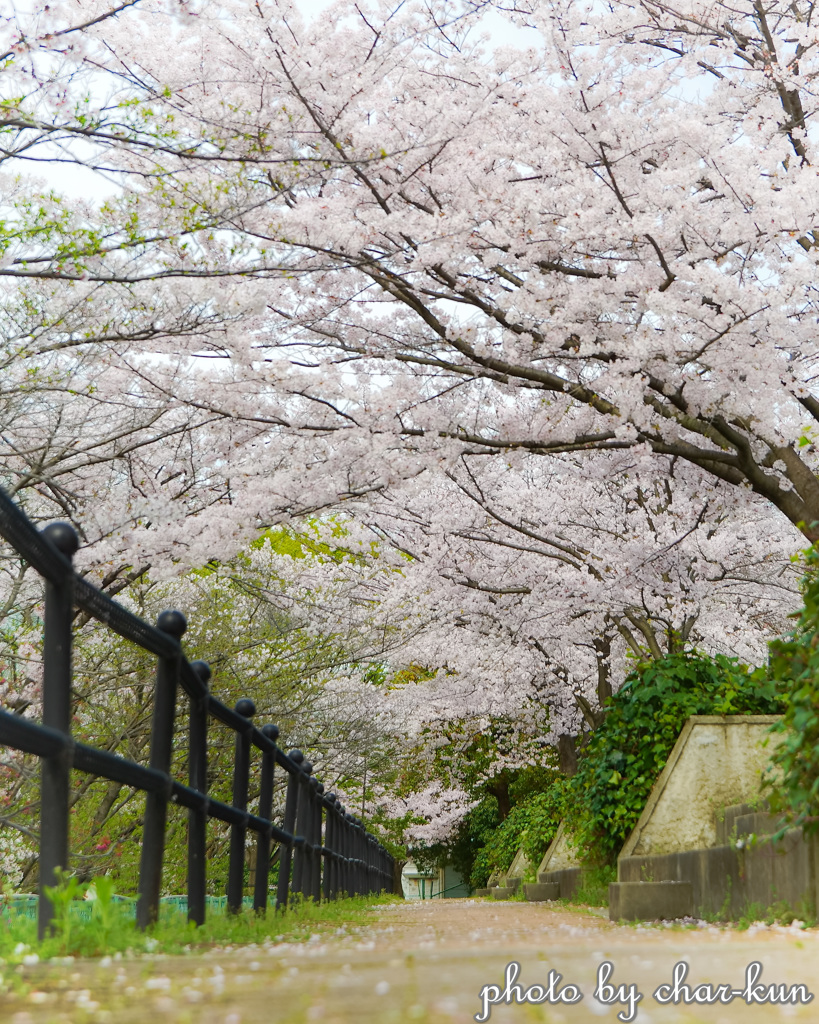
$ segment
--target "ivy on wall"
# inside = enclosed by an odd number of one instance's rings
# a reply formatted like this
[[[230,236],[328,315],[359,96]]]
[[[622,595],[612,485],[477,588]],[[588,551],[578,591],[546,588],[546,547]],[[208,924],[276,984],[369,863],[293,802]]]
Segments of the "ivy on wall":
[[[792,827],[801,825],[809,832],[815,832],[819,826],[819,553],[813,547],[804,554],[807,569],[802,585],[804,602],[793,631],[787,636],[770,644],[770,672],[785,700],[783,719],[772,730],[784,735],[771,757],[772,769],[768,776],[768,797],[772,810],[787,813]]]
[[[610,698],[609,711],[602,725],[594,732],[570,786],[568,825],[573,843],[586,860],[590,850],[599,864],[613,864],[624,842],[636,823],[688,716],[700,714],[779,714],[784,709],[775,684],[764,669],[751,670],[735,659],[719,655],[713,658],[699,652],[677,653],[634,669],[618,693]],[[814,763],[819,765],[819,754],[814,754]]]

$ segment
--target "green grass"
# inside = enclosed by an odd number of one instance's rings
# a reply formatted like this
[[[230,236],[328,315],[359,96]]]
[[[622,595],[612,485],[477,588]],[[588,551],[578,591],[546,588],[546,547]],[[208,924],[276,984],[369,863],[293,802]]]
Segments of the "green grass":
[[[17,965],[59,957],[99,957],[118,954],[158,953],[169,954],[203,952],[209,949],[275,942],[300,942],[315,934],[338,933],[363,925],[370,907],[399,900],[393,896],[348,897],[320,903],[295,899],[286,911],[257,915],[250,909],[234,915],[221,910],[211,910],[201,928],[188,923],[184,912],[175,907],[164,906],[157,924],[142,932],[136,927],[132,902],[116,902],[112,892],[100,893],[97,879],[97,898],[93,901],[91,914],[87,914],[87,903],[76,899],[70,881],[57,896],[54,932],[38,943],[36,920],[24,913],[15,913],[13,904],[6,907],[0,923],[0,972],[13,971]]]

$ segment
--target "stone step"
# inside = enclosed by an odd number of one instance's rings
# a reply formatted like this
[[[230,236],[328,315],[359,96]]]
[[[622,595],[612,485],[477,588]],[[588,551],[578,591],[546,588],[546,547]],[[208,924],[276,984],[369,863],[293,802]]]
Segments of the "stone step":
[[[508,886],[501,887],[500,885],[491,889],[491,894],[494,899],[499,900],[509,900],[516,892],[516,887]]]
[[[498,884],[501,887],[509,887],[516,891],[519,889],[522,879],[518,876],[515,877],[503,876],[500,880]]]
[[[477,897],[483,897],[490,896],[492,891],[488,886],[483,888],[479,888],[475,890],[474,895]]]
[[[674,919],[693,916],[693,888],[691,882],[671,881],[657,882],[617,882],[609,884],[609,917],[611,921],[625,920],[630,921],[645,920]]]
[[[538,883],[555,883],[559,884],[561,898],[571,898],[583,882],[584,873],[583,869],[576,867],[538,873]]]
[[[524,883],[524,890],[526,901],[536,902],[554,900],[558,899],[560,894],[560,885],[556,882],[549,882],[543,883],[539,882],[537,883]]]

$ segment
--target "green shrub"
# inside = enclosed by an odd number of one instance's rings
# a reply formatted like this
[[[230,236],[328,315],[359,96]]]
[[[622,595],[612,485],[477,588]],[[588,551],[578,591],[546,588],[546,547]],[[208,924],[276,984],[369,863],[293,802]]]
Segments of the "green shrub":
[[[484,844],[474,857],[470,879],[472,886],[483,887],[493,872],[503,873],[509,868],[518,850],[522,847],[530,864],[536,868],[553,838],[564,813],[564,801],[565,781],[556,778],[545,791],[530,793],[514,806],[505,820],[496,826],[486,835]]]
[[[613,864],[625,840],[635,826],[650,793],[688,717],[697,714],[778,713],[783,709],[774,683],[763,669],[750,670],[735,659],[719,655],[713,658],[698,652],[674,654],[634,669],[619,692],[610,699],[610,709],[602,725],[593,735],[570,786],[568,823],[574,845],[585,852],[594,851],[593,863]],[[814,763],[819,764],[819,755],[814,754]]]
[[[795,628],[788,636],[770,644],[770,671],[785,701],[783,720],[772,729],[784,735],[772,755],[772,770],[768,777],[768,798],[773,811],[788,812],[792,825],[801,825],[809,832],[816,832],[819,822],[819,555],[814,548],[805,553],[807,571],[802,584],[804,603]]]

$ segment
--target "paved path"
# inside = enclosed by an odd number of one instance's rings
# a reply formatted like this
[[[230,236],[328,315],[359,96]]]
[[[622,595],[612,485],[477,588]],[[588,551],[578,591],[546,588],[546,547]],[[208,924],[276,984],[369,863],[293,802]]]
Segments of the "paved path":
[[[120,961],[38,965],[27,969],[26,981],[35,988],[22,999],[0,1001],[1,1024],[105,1024],[147,1024],[162,1020],[175,1024],[355,1024],[470,1024],[477,1014],[499,1024],[550,1024],[617,1021],[617,1013],[643,1024],[666,1022],[819,1022],[819,930],[774,929],[724,930],[714,926],[689,930],[659,926],[616,926],[594,913],[571,912],[545,904],[500,903],[482,900],[438,900],[391,905],[373,910],[373,924],[352,934],[322,935],[303,945],[272,944],[185,957],[154,957]],[[746,989],[748,963],[761,964],[761,975],[755,980],[754,999],[767,994],[769,985],[803,985],[817,997],[807,1004],[747,1005],[744,996],[732,993]],[[695,995],[725,1000],[710,1005],[659,1003],[653,995],[659,985],[672,985],[676,963],[679,981]],[[529,992],[531,999],[573,997],[572,985],[584,996],[578,1002],[550,1001],[490,1005],[493,989],[480,996],[486,985],[504,989],[508,976],[512,998]],[[608,963],[613,966],[608,985],[623,986],[621,1002],[608,1006],[593,997],[598,979]],[[510,977],[509,963],[521,965],[517,978]],[[642,1000],[630,1006],[631,992],[642,992]]]

